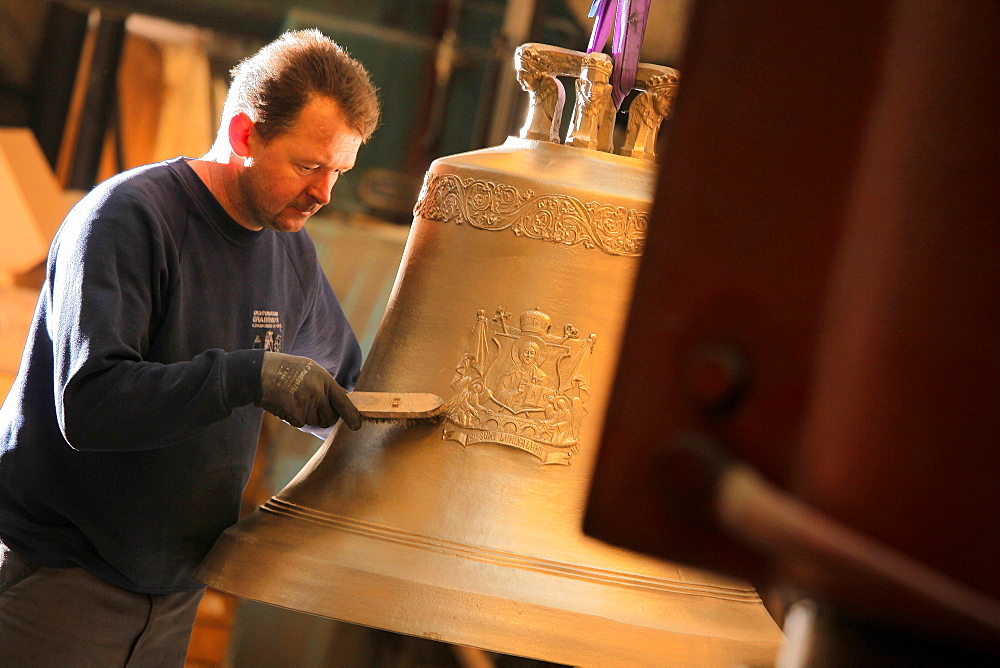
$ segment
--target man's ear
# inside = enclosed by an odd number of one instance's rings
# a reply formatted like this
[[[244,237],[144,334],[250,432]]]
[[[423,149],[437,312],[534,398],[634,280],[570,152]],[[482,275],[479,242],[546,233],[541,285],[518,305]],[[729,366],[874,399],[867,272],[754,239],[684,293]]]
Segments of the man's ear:
[[[241,112],[235,115],[230,119],[228,136],[231,149],[233,153],[243,158],[250,157],[250,149],[249,144],[250,136],[253,126],[253,122],[246,113]]]

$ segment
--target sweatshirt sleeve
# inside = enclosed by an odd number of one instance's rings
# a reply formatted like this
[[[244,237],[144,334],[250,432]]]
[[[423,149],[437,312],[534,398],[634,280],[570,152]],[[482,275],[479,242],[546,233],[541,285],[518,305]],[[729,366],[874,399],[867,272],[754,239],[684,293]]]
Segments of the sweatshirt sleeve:
[[[233,409],[259,400],[263,351],[209,349],[186,361],[164,364],[143,360],[155,325],[156,309],[162,307],[163,283],[169,279],[162,228],[153,223],[153,215],[137,199],[125,199],[114,204],[100,203],[92,209],[74,210],[58,233],[50,252],[47,300],[49,337],[53,348],[55,405],[59,427],[70,446],[79,450],[146,450],[181,442],[231,414]]]
[[[362,355],[359,343],[320,265],[317,263],[315,269],[316,296],[299,332],[291,354],[309,357],[327,369],[347,391],[353,390],[361,370]]]
[[[328,370],[342,387],[349,391],[353,391],[359,376],[362,363],[362,352],[358,341],[321,267],[317,261],[314,278],[317,286],[315,300],[298,334],[292,353],[311,358]],[[325,440],[334,428],[322,428],[308,425],[300,429]]]

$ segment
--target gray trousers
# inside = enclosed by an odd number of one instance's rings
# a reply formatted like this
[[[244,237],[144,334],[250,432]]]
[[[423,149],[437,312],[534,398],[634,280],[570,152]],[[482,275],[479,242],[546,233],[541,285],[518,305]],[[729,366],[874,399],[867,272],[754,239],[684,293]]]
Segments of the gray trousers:
[[[79,568],[54,568],[40,567],[18,556],[0,543],[0,667],[37,668],[70,666],[84,668],[183,666],[198,605],[205,590],[164,595],[139,594],[108,584]]]

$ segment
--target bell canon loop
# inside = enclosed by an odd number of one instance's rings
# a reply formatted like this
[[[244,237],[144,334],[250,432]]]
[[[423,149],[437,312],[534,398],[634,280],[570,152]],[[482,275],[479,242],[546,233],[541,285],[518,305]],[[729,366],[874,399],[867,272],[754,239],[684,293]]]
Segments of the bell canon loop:
[[[256,512],[225,532],[195,575],[201,582],[220,590],[294,610],[437,640],[572,665],[772,665],[782,636],[751,585],[609,546],[582,533],[582,520],[655,187],[654,142],[661,120],[668,115],[679,74],[670,68],[640,64],[626,138],[614,153],[609,57],[526,43],[515,54],[518,78],[532,102],[522,132],[502,145],[438,159],[427,172],[394,288],[358,384],[358,391],[433,393],[446,400],[438,422],[367,422],[359,432],[337,429],[299,474]],[[576,100],[565,144],[558,141],[563,89],[558,77],[576,77]]]

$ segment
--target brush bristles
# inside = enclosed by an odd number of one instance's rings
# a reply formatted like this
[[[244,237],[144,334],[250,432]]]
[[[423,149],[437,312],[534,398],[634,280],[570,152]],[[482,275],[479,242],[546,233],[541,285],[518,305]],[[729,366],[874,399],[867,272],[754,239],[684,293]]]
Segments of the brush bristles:
[[[436,425],[443,421],[444,415],[440,414],[434,416],[417,418],[413,417],[378,417],[363,415],[362,416],[364,422],[376,424],[390,424],[397,425],[403,428],[408,428],[420,425]]]

